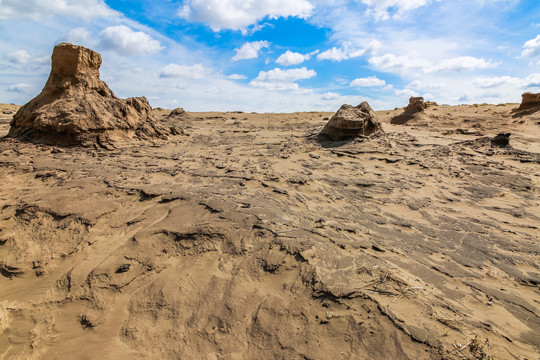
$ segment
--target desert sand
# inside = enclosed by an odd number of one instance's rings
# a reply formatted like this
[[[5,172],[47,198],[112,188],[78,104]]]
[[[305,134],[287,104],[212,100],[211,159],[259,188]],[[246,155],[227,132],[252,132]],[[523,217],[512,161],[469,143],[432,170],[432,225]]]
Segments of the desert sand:
[[[4,137],[0,142],[0,266],[0,359],[102,359],[135,358],[252,359],[256,358],[349,359],[452,359],[473,354],[477,358],[536,359],[540,348],[539,251],[540,113],[513,118],[511,112],[518,104],[497,105],[429,106],[422,118],[404,125],[392,125],[389,120],[403,110],[377,112],[385,133],[346,142],[324,142],[316,137],[332,113],[250,114],[237,112],[192,113],[175,124],[187,134],[115,149],[46,146]],[[509,148],[493,148],[488,140],[499,132],[512,132]],[[15,105],[2,105],[0,135],[6,135]],[[155,116],[167,123],[170,110],[154,109]]]
[[[6,137],[18,106],[0,104],[0,307],[0,359],[537,359],[540,352],[540,111],[528,109],[515,113],[519,104],[447,106],[430,103],[415,112],[402,109],[375,112],[382,131],[335,141],[319,135],[334,113],[244,113],[239,111],[194,113],[157,108],[145,115],[158,129],[172,129],[167,136],[143,136],[105,145],[94,136],[80,144],[42,144],[34,138]],[[398,125],[391,120],[406,113]]]

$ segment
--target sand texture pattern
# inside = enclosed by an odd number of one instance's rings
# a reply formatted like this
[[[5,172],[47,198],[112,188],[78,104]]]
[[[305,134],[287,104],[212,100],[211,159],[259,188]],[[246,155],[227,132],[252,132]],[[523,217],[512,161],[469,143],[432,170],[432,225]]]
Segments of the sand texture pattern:
[[[422,116],[397,126],[389,122],[404,110],[376,112],[382,131],[352,139],[320,141],[319,134],[333,113],[247,114],[240,112],[183,114],[177,125],[169,110],[157,109],[149,117],[184,128],[185,133],[149,143],[125,143],[117,148],[49,146],[3,137],[0,144],[0,359],[512,359],[536,359],[540,350],[540,203],[540,113],[513,117],[517,104],[498,105],[428,106]],[[7,135],[15,106],[1,105],[0,135]],[[509,143],[495,146],[491,143],[498,133],[509,134]]]

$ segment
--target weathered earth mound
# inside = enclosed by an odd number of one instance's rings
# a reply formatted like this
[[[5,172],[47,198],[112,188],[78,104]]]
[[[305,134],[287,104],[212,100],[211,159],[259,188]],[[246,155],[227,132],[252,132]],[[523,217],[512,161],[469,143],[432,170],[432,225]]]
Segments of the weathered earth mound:
[[[41,93],[20,109],[14,116],[8,136],[45,144],[78,145],[89,146],[96,144],[104,147],[116,140],[132,138],[147,139],[163,137],[169,134],[170,130],[160,124],[152,115],[152,109],[145,97],[119,99],[99,77],[99,69],[102,62],[101,54],[84,47],[66,43],[61,43],[55,46],[52,56],[52,69],[48,80]]]
[[[188,116],[184,109],[182,108],[177,108],[173,109],[167,117],[167,118],[171,119],[180,119],[184,118]]]
[[[520,105],[515,111],[518,114],[524,112],[528,113],[533,112],[540,110],[540,93],[533,93],[527,92],[523,94],[522,95],[522,101]]]
[[[320,135],[326,136],[333,140],[340,140],[346,138],[351,138],[361,136],[366,136],[382,130],[380,123],[378,121],[374,112],[367,102],[362,102],[361,104],[355,107],[348,105],[343,105],[328,122],[321,132]]]
[[[409,99],[409,103],[402,114],[396,116],[391,119],[391,123],[394,124],[402,125],[406,123],[410,120],[414,118],[418,114],[424,112],[428,105],[425,101],[423,97],[412,97]]]

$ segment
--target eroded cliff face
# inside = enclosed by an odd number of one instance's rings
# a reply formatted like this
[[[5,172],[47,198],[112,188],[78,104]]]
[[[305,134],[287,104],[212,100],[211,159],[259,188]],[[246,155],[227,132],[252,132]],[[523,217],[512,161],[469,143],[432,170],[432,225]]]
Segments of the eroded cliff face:
[[[116,141],[134,138],[141,139],[163,138],[170,133],[169,129],[163,126],[153,117],[151,108],[145,97],[118,99],[105,83],[99,77],[99,70],[102,60],[100,54],[85,47],[64,43],[55,46],[52,56],[52,69],[48,80],[41,93],[20,109],[13,118],[8,136],[48,144],[75,145],[89,146],[94,145],[107,146]]]

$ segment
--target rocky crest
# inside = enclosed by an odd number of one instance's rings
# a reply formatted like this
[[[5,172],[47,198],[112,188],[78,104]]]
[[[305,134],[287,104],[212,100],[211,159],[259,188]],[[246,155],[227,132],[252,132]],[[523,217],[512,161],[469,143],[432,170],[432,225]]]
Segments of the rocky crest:
[[[41,93],[24,106],[14,115],[8,136],[45,144],[76,145],[89,146],[96,145],[107,147],[112,141],[132,138],[145,139],[164,137],[169,134],[170,130],[159,124],[152,114],[152,109],[145,97],[119,99],[99,77],[99,71],[102,61],[101,54],[84,47],[66,43],[61,43],[55,46],[52,56],[52,69],[48,80]]]
[[[360,136],[366,136],[382,130],[374,112],[367,102],[362,102],[361,104],[355,107],[348,105],[343,105],[328,122],[323,129],[320,134],[328,137],[333,140],[339,140],[344,138],[348,138]]]

